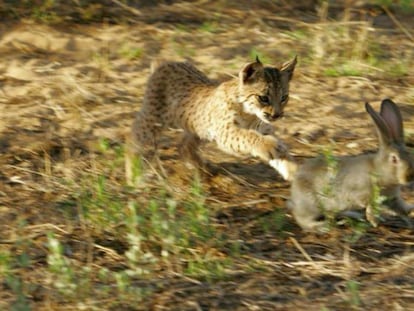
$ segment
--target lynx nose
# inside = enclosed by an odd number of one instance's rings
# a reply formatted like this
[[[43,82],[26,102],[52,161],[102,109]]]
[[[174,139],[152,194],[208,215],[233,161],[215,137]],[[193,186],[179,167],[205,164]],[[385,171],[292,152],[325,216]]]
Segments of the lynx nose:
[[[273,114],[272,118],[275,119],[277,119],[283,116],[284,114],[284,112],[280,112]]]
[[[273,121],[283,116],[283,112],[280,112],[272,114],[265,112],[264,114],[265,118],[271,121]]]

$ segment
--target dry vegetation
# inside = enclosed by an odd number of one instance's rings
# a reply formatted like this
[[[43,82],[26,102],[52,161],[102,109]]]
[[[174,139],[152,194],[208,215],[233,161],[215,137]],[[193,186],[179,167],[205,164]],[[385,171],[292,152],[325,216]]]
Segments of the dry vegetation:
[[[190,2],[160,1],[45,1],[0,1],[1,24],[0,29],[0,168],[0,310],[304,310],[408,310],[414,308],[414,246],[413,229],[406,220],[387,213],[379,228],[371,228],[364,222],[351,222],[333,228],[325,235],[304,234],[293,221],[284,206],[290,187],[270,168],[253,159],[235,159],[219,152],[211,144],[204,147],[205,156],[218,168],[218,175],[200,181],[177,157],[178,132],[170,131],[161,142],[164,172],[136,170],[144,179],[138,188],[127,188],[124,171],[123,136],[140,104],[151,60],[158,57],[172,59],[190,58],[214,79],[236,74],[240,66],[258,54],[264,62],[278,64],[297,53],[300,61],[291,88],[291,99],[284,119],[279,121],[278,131],[298,159],[329,149],[335,154],[354,154],[377,147],[376,136],[363,107],[365,100],[377,107],[381,99],[389,97],[400,104],[406,124],[407,142],[414,148],[414,30],[413,2],[407,1],[328,1],[198,1]],[[407,190],[403,194],[413,203],[414,196]]]

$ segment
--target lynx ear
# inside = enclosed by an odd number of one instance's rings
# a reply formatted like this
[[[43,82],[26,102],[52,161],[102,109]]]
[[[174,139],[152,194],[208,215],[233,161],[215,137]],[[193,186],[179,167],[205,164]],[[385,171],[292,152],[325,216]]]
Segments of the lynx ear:
[[[292,78],[295,67],[297,63],[297,57],[296,55],[293,59],[282,64],[281,68],[280,69],[281,72],[287,74],[288,76],[288,78],[289,82]]]
[[[258,57],[257,55],[256,57],[256,61],[252,63],[246,64],[242,69],[239,74],[240,81],[243,83],[247,83],[252,82],[255,80],[257,73],[263,70],[263,66]]]

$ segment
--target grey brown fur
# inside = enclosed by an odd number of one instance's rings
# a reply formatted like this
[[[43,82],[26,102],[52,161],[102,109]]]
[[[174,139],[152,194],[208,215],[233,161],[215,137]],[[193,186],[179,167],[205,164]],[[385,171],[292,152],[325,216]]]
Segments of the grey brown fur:
[[[379,149],[377,153],[335,158],[332,162],[323,156],[309,160],[299,167],[293,179],[291,187],[291,198],[289,203],[293,215],[298,224],[306,231],[318,231],[323,229],[325,222],[320,218],[327,212],[336,213],[352,209],[365,209],[367,218],[375,227],[376,221],[372,208],[373,196],[375,194],[374,187],[378,186],[381,190],[381,194],[387,198],[384,204],[400,213],[409,213],[414,207],[404,202],[400,195],[400,185],[414,181],[414,162],[413,157],[405,147],[404,142],[403,124],[399,108],[389,99],[382,101],[380,113],[375,112],[370,105],[366,103],[366,108],[373,120],[376,127],[379,139]]]

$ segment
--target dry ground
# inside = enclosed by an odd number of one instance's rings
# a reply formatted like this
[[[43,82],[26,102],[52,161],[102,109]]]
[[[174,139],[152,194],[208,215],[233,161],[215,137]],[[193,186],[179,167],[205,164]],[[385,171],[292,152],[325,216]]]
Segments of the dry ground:
[[[291,100],[277,130],[298,158],[313,156],[324,149],[331,148],[335,154],[354,154],[377,147],[376,135],[362,104],[367,100],[377,107],[381,99],[389,97],[400,104],[405,122],[408,146],[414,147],[414,32],[414,15],[393,8],[365,5],[363,1],[350,3],[347,11],[340,1],[325,8],[307,0],[293,5],[286,1],[202,1],[145,7],[139,12],[129,10],[124,20],[84,24],[73,22],[43,23],[37,19],[10,20],[0,25],[0,220],[0,309],[29,310],[323,310],[408,310],[414,308],[414,231],[405,220],[388,214],[377,229],[359,223],[331,229],[327,235],[304,234],[293,222],[284,206],[290,187],[270,168],[254,159],[236,159],[217,151],[213,145],[205,145],[204,154],[219,170],[218,174],[196,184],[193,171],[181,163],[176,151],[179,133],[170,130],[163,139],[161,156],[166,177],[146,171],[146,181],[137,189],[126,188],[123,169],[123,137],[140,105],[151,61],[155,58],[179,59],[190,58],[211,77],[218,79],[237,74],[238,69],[258,53],[264,62],[279,64],[297,53],[299,61],[291,87]],[[184,220],[189,210],[195,213],[187,224]],[[413,194],[405,190],[406,199],[414,202]],[[207,218],[200,221],[198,213],[205,213]],[[174,229],[175,242],[168,239]],[[138,258],[131,259],[132,250]],[[133,217],[138,209],[138,220]]]

